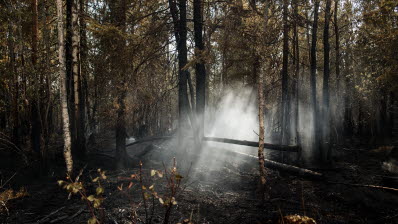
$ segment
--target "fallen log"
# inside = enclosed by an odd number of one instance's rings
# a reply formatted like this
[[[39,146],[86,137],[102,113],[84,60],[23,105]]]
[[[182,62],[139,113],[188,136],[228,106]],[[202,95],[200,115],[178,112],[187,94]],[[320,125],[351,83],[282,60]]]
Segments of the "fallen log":
[[[142,143],[147,142],[153,141],[160,140],[172,139],[174,137],[172,136],[160,136],[156,137],[152,137],[141,139],[131,143],[127,144],[126,143],[126,147],[132,146],[133,145]]]
[[[238,140],[225,138],[211,137],[204,137],[204,141],[218,142],[225,143],[241,145],[245,146],[258,147],[260,142],[242,140]],[[298,152],[302,149],[298,146],[292,145],[278,145],[276,144],[264,143],[264,148],[267,149],[282,151],[291,152]]]
[[[318,172],[313,171],[308,169],[302,168],[295,166],[277,162],[272,160],[264,159],[265,164],[264,164],[267,168],[276,170],[289,173],[293,175],[311,179],[320,180],[324,178],[323,174]],[[236,155],[246,156],[244,157],[249,158],[256,160],[257,162],[258,158],[257,156],[256,156],[240,152],[233,151],[231,150],[225,149],[227,152]]]
[[[258,147],[260,143],[253,141],[239,140],[226,138],[210,137],[204,137],[203,140],[209,142],[216,142],[232,144],[247,146],[254,147]],[[298,146],[294,145],[281,145],[266,143],[264,143],[264,148],[267,149],[282,151],[291,152],[300,152],[301,150],[302,149]],[[159,136],[157,137],[151,137],[143,139],[127,144],[126,143],[126,147],[132,146],[133,145],[142,143],[147,142],[159,140],[166,140],[171,139],[174,137],[172,136]],[[193,137],[188,137],[191,138]]]

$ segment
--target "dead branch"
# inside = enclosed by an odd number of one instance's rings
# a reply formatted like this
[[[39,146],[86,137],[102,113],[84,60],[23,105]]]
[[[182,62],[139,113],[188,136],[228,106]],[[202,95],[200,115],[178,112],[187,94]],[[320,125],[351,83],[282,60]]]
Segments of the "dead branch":
[[[225,138],[211,137],[204,137],[204,141],[208,141],[225,143],[241,145],[254,147],[258,147],[260,143],[253,141],[238,140]],[[279,145],[267,143],[264,143],[264,147],[265,149],[269,149],[281,151],[292,152],[298,152],[301,150],[299,146],[291,145]]]
[[[393,193],[398,193],[398,189],[389,187],[382,186],[376,185],[357,184],[341,182],[325,181],[328,183],[334,184],[349,185],[347,186],[361,187],[377,189],[380,189],[389,191]]]
[[[37,224],[42,223],[48,222],[49,221],[49,217],[50,217],[56,214],[60,211],[66,207],[64,206],[52,212],[36,222]]]

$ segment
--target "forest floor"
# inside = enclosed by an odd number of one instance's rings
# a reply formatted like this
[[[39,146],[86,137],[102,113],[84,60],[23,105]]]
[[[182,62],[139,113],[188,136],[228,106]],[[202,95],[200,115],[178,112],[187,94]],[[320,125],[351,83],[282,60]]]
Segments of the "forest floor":
[[[186,218],[195,223],[290,223],[280,221],[282,217],[295,214],[312,218],[318,223],[398,223],[398,193],[380,189],[348,185],[343,183],[367,185],[379,185],[397,187],[395,183],[386,182],[384,176],[394,176],[381,169],[381,165],[386,155],[382,150],[373,150],[357,147],[336,148],[337,156],[334,168],[316,170],[328,177],[328,182],[309,180],[272,170],[267,170],[267,183],[264,200],[259,200],[257,162],[253,160],[243,160],[225,157],[211,157],[208,153],[202,161],[189,169],[179,171],[183,177],[181,187],[176,197],[177,204],[173,206],[170,223],[182,223]],[[9,182],[19,182],[11,185],[16,189],[23,185],[29,196],[11,200],[7,205],[8,212],[3,210],[0,216],[0,223],[86,223],[90,216],[89,208],[80,196],[74,195],[68,200],[68,193],[58,185],[57,181],[64,178],[60,168],[52,171],[48,177],[23,179],[17,177]],[[95,150],[109,144],[105,141],[99,143],[91,150],[92,156],[81,178],[88,193],[94,192],[97,184],[90,181],[97,176],[97,168],[102,167],[106,172],[107,179],[102,181],[105,191],[99,214],[103,217],[104,223],[131,223],[134,211],[138,214],[139,220],[145,220],[145,214],[140,183],[135,180],[129,180],[132,174],[140,174],[139,167],[123,170],[106,169],[113,159],[102,150]],[[163,165],[162,161],[172,161],[174,151],[166,143],[159,142],[147,153],[149,143],[137,149],[128,148],[130,156],[141,155],[137,160],[143,160],[144,185],[148,187],[153,184],[155,190],[161,198],[168,190],[164,178],[150,176],[151,169],[162,170],[171,163]],[[155,199],[151,224],[162,223],[166,209]],[[147,213],[152,214],[152,199],[146,202],[150,208]],[[133,187],[126,191],[129,181],[133,181]],[[82,163],[75,165],[82,167],[86,164]],[[329,183],[338,181],[340,184]],[[213,163],[207,162],[214,159]],[[123,190],[118,189],[123,185]]]

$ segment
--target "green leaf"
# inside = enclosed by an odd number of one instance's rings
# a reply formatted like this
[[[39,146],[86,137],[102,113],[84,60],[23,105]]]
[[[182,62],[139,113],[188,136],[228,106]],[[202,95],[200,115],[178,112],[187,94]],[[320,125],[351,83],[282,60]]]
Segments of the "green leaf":
[[[171,200],[172,204],[174,205],[178,204],[177,203],[174,197],[172,197]]]
[[[101,204],[101,200],[96,198],[94,200],[94,208],[96,208],[100,207]]]
[[[144,197],[146,200],[149,199],[150,195],[149,193],[145,192],[144,195]]]
[[[91,195],[87,197],[87,200],[91,202],[95,200],[95,196],[93,195]]]
[[[62,186],[63,185],[65,181],[61,180],[60,180],[58,181],[57,181],[59,186]]]
[[[96,190],[96,194],[99,195],[103,193],[104,193],[104,189],[101,187],[97,187]]]
[[[87,223],[90,224],[97,224],[98,220],[97,221],[96,217],[93,217],[89,219]]]
[[[154,176],[156,174],[156,170],[151,170],[151,176]]]
[[[99,177],[97,177],[93,179],[92,182],[97,182],[99,179]]]
[[[151,185],[149,188],[149,190],[152,190],[150,191],[154,190],[154,185]]]
[[[164,202],[162,198],[159,198],[159,201],[163,206]]]

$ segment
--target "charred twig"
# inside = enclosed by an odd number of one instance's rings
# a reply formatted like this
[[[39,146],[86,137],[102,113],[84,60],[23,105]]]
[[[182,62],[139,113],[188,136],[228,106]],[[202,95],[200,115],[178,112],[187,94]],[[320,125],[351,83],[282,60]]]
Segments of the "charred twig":
[[[64,206],[52,212],[36,222],[37,224],[42,223],[48,222],[49,220],[48,221],[49,217],[50,217],[56,214],[60,211],[66,207]]]
[[[81,208],[80,210],[70,217],[68,218],[71,220],[82,213],[84,210],[84,208]]]
[[[334,184],[349,185],[347,186],[362,187],[368,188],[379,189],[386,190],[394,193],[398,193],[398,189],[389,187],[382,186],[376,185],[357,184],[341,182],[325,181],[328,183]]]
[[[0,184],[0,189],[4,187],[17,173],[16,171],[10,178],[3,183]],[[1,181],[2,183],[2,180]]]
[[[67,218],[68,216],[69,215],[65,215],[63,216],[62,216],[50,221],[50,223],[55,223],[63,220]]]

